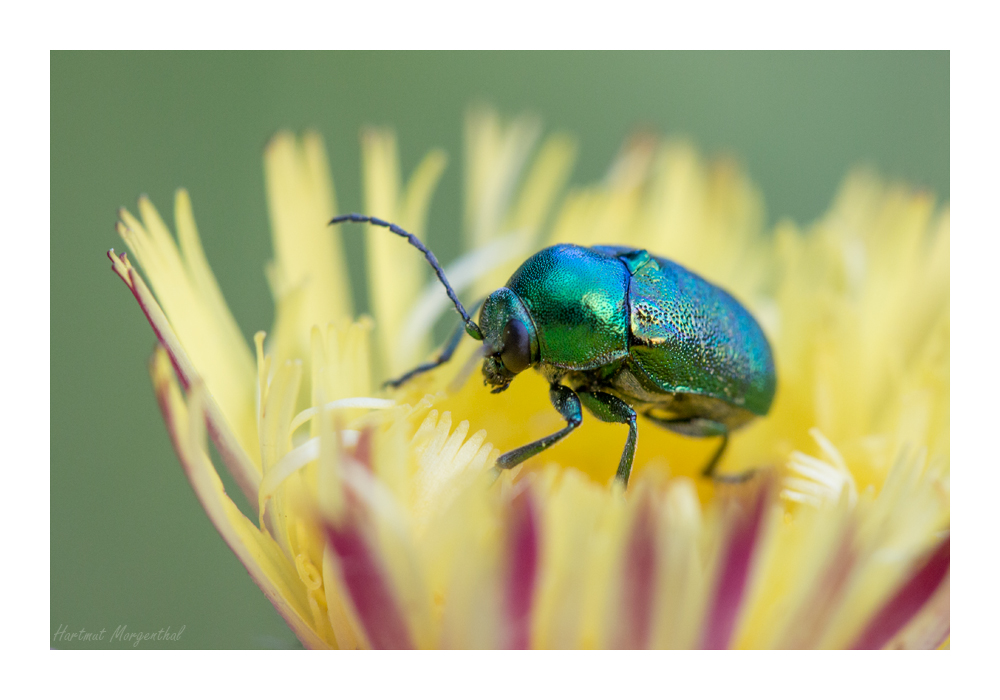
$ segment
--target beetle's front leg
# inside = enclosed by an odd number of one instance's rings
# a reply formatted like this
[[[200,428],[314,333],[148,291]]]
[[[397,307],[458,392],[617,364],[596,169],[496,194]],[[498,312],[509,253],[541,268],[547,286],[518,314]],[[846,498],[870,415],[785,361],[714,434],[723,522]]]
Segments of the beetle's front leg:
[[[383,387],[398,388],[416,376],[428,372],[449,361],[466,332],[466,327],[464,323],[459,323],[447,342],[436,360],[421,364],[398,378],[388,380],[383,383]],[[480,300],[470,307],[470,313],[474,313],[484,300]]]
[[[595,417],[604,422],[628,424],[629,428],[629,434],[620,461],[616,477],[621,483],[623,487],[627,487],[636,448],[637,436],[636,414],[633,408],[617,397],[603,392],[590,392],[580,391],[578,394],[584,405]]]
[[[397,388],[416,376],[434,369],[450,360],[465,333],[465,326],[460,324],[453,333],[444,347],[440,355],[436,360],[424,363],[416,367],[398,378],[385,381],[383,387]]]
[[[499,469],[509,469],[517,465],[550,447],[574,430],[582,423],[582,414],[580,400],[575,392],[570,388],[554,383],[550,388],[550,399],[554,407],[567,422],[567,426],[556,433],[503,454],[497,460],[495,467]]]

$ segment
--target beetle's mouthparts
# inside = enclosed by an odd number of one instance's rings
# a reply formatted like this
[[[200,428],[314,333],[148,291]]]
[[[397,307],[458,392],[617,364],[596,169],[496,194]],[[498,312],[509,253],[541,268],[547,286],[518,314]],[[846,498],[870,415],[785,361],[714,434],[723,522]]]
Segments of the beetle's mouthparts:
[[[503,364],[502,360],[498,357],[493,355],[485,357],[482,367],[482,372],[484,376],[484,384],[496,386],[492,393],[497,393],[506,389],[509,385],[514,376]]]

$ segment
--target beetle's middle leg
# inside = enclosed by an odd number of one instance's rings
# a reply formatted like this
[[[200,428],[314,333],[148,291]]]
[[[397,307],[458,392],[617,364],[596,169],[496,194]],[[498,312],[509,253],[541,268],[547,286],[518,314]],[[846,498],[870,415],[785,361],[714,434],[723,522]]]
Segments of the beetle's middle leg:
[[[694,437],[706,437],[721,436],[722,440],[718,448],[702,471],[702,476],[719,481],[742,481],[750,477],[753,472],[731,476],[716,476],[714,472],[728,444],[729,430],[725,424],[705,418],[686,418],[668,419],[655,416],[648,412],[643,415],[651,421],[662,427],[677,433]]]
[[[627,487],[628,482],[633,463],[637,440],[637,433],[636,414],[633,408],[617,397],[607,393],[579,391],[578,394],[583,404],[595,417],[604,422],[628,424],[629,428],[629,433],[616,475],[616,479],[620,481],[623,487]]]
[[[499,469],[509,469],[552,446],[579,426],[582,422],[582,414],[580,400],[575,392],[570,388],[554,383],[550,388],[550,399],[554,407],[567,422],[567,426],[553,434],[503,454],[497,460],[495,467]]]

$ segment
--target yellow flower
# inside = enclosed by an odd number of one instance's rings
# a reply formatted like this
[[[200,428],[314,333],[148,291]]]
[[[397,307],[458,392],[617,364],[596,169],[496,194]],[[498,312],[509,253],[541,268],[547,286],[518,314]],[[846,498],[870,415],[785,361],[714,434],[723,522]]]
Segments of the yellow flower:
[[[737,647],[937,647],[949,635],[949,214],[927,196],[859,172],[848,177],[828,213],[805,232],[786,221],[766,232],[760,195],[730,161],[706,164],[689,145],[641,135],[627,143],[601,183],[564,193],[576,146],[565,134],[541,139],[538,124],[523,118],[507,123],[481,110],[468,116],[463,256],[446,269],[462,296],[473,300],[501,285],[525,257],[554,242],[627,244],[667,256],[727,288],[755,314],[771,340],[778,370],[778,392],[770,414],[733,435],[720,472],[761,471],[747,483],[722,486],[697,476],[716,443],[668,433],[640,420],[639,445],[627,494],[612,483],[626,429],[591,419],[556,446],[493,482],[496,456],[562,427],[541,378],[525,372],[502,394],[492,396],[479,379],[477,343],[463,342],[452,361],[393,392],[379,386],[429,357],[431,328],[450,303],[417,251],[383,229],[327,227],[338,208],[320,137],[278,134],[266,148],[265,167],[275,255],[266,272],[277,307],[274,328],[247,347],[203,254],[187,193],[180,190],[175,203],[176,241],[148,199],[139,200],[139,220],[123,209],[118,229],[151,284],[152,292],[125,255],[108,254],[160,340],[150,366],[156,394],[183,468],[212,522],[305,646],[312,647]],[[362,135],[365,210],[420,235],[446,158],[433,151],[403,183],[393,133],[371,130]],[[355,318],[341,241],[345,234],[365,237],[372,317]],[[207,451],[210,438],[247,500],[248,519],[226,492]]]

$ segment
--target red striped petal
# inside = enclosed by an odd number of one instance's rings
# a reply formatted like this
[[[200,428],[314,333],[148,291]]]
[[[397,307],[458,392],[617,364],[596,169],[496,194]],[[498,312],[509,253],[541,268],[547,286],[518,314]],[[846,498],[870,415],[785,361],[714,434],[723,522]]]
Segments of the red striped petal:
[[[657,565],[656,556],[656,536],[653,514],[649,497],[644,497],[639,505],[631,530],[624,559],[621,595],[622,616],[618,630],[617,647],[627,649],[648,649],[651,623]]]
[[[858,649],[880,649],[916,615],[937,589],[949,571],[950,567],[950,532],[943,542],[937,546],[929,558],[909,579],[870,621],[867,627],[851,648]]]
[[[527,485],[511,498],[507,511],[507,537],[505,601],[508,629],[508,648],[527,649],[530,645],[530,624],[536,586],[538,566],[538,521],[534,503]]]
[[[353,453],[354,459],[370,473],[374,472],[372,454],[372,444],[374,428],[370,427],[366,427],[361,430],[358,440]]]
[[[139,274],[132,266],[124,252],[115,256],[113,248],[107,254],[113,265],[113,270],[126,284],[139,305],[159,342],[166,352],[182,387],[186,390],[199,378],[165,315]],[[206,418],[209,435],[227,467],[248,500],[255,503],[261,478],[258,467],[252,463],[226,422],[221,412],[209,394],[206,405]]]
[[[761,483],[750,509],[735,512],[731,518],[729,531],[714,594],[711,598],[702,639],[702,649],[728,649],[743,599],[755,548],[759,537],[770,490],[770,483]]]
[[[843,595],[848,585],[856,563],[858,554],[855,545],[855,523],[852,519],[845,526],[839,537],[839,543],[828,558],[824,569],[809,594],[801,603],[778,646],[783,649],[806,649],[816,647],[838,610]]]
[[[410,649],[414,647],[409,630],[389,580],[383,568],[379,557],[360,528],[356,513],[348,512],[342,525],[325,524],[326,536],[335,554],[344,586],[371,647],[377,649]]]

